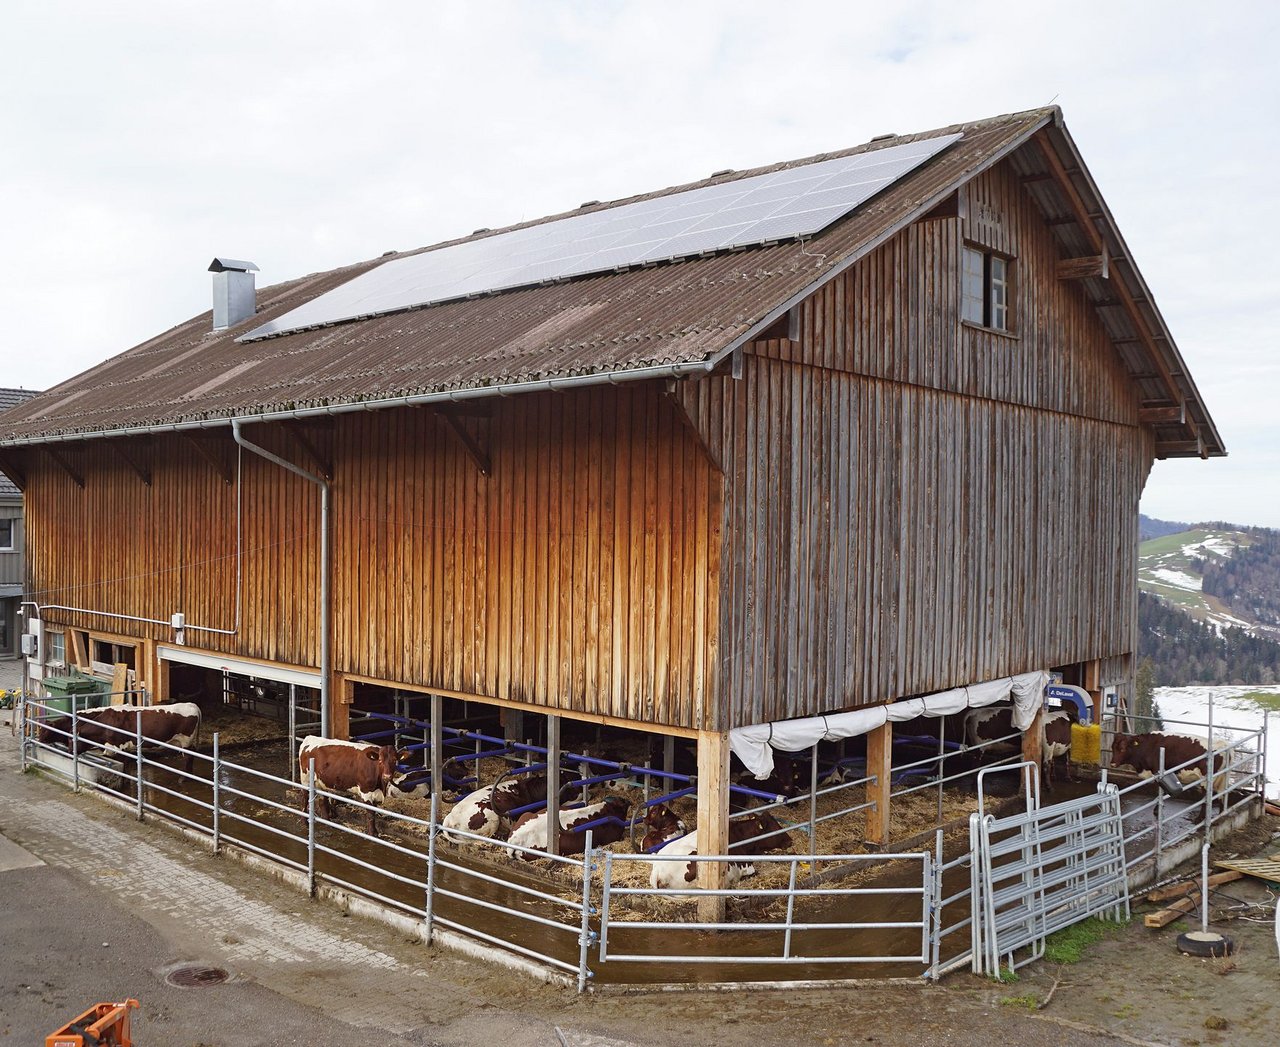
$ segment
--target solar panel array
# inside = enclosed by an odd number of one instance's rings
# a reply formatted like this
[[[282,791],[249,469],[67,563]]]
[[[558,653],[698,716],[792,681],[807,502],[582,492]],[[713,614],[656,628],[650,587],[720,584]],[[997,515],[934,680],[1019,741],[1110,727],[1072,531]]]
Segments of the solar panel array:
[[[950,134],[735,180],[555,220],[390,261],[247,333],[244,341],[498,291],[811,235],[841,218],[961,137]]]

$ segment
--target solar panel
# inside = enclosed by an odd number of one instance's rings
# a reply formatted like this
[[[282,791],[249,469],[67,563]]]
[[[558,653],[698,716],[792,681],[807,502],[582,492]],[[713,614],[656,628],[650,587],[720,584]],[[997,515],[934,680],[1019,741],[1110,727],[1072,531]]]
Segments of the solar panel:
[[[957,133],[795,167],[569,217],[389,261],[242,336],[244,341],[524,286],[811,235],[845,215],[961,137]]]

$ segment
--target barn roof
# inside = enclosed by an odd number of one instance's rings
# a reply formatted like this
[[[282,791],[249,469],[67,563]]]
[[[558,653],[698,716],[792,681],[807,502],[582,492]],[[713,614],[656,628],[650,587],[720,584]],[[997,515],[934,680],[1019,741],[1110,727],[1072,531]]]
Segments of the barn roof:
[[[36,391],[23,389],[0,388],[0,413],[12,408],[36,395]],[[14,499],[20,496],[20,490],[4,472],[0,470],[0,500]]]
[[[293,418],[403,404],[465,399],[532,389],[706,373],[809,294],[942,201],[973,176],[1010,155],[1062,242],[1065,257],[1108,254],[1111,279],[1084,281],[1120,353],[1157,423],[1158,453],[1169,456],[1224,454],[1222,442],[1114,222],[1079,157],[1055,106],[874,142],[836,153],[740,172],[571,212],[576,214],[953,132],[963,134],[959,141],[813,237],[511,290],[247,342],[235,339],[385,262],[386,256],[260,289],[256,315],[227,329],[213,332],[209,311],[97,366],[0,416],[0,447],[229,424],[231,418]],[[513,229],[567,217],[557,214]],[[507,231],[481,232],[450,244]]]

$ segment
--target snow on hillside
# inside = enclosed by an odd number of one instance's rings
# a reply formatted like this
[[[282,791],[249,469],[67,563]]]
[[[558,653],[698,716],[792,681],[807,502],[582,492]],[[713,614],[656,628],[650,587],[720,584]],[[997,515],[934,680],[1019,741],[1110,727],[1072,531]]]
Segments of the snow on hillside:
[[[1191,575],[1185,572],[1163,567],[1156,567],[1149,572],[1152,577],[1181,589],[1192,591],[1200,591],[1202,587],[1202,579]]]
[[[1196,619],[1209,625],[1220,633],[1226,628],[1243,628],[1255,636],[1261,632],[1256,623],[1234,616],[1217,598],[1203,594],[1203,580],[1195,562],[1213,557],[1224,559],[1232,557],[1240,546],[1250,541],[1249,534],[1237,531],[1194,527],[1177,533],[1163,535],[1144,542],[1139,546],[1139,584],[1142,589],[1182,609]]]

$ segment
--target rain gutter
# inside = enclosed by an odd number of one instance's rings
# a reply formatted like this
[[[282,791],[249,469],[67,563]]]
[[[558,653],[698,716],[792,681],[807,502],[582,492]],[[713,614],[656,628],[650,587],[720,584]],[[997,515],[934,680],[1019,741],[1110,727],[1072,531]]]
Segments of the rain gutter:
[[[319,486],[321,494],[320,572],[321,634],[320,674],[321,736],[330,737],[331,619],[330,567],[330,485],[324,478],[314,474],[244,438],[241,429],[242,419],[231,418],[232,437],[239,446]]]

